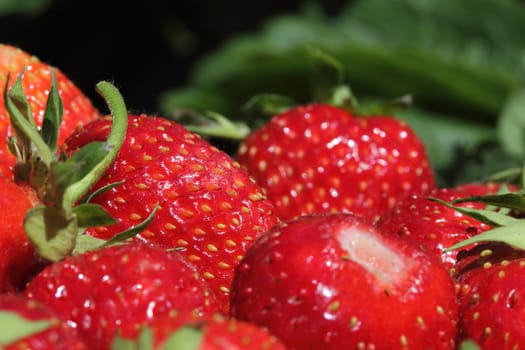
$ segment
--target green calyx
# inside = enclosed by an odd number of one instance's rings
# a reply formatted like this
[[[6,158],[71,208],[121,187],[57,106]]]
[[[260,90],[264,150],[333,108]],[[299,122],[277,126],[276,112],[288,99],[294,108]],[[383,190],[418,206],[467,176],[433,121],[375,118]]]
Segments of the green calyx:
[[[86,227],[114,224],[114,219],[100,206],[87,203],[76,204],[104,174],[115,158],[124,140],[127,127],[127,108],[119,92],[111,83],[103,81],[96,84],[96,90],[105,100],[113,116],[111,133],[105,142],[93,142],[86,145],[70,158],[58,154],[57,144],[59,128],[62,120],[63,106],[58,91],[54,72],[52,72],[52,85],[46,107],[42,128],[38,129],[22,87],[23,71],[8,92],[9,76],[7,80],[4,93],[6,108],[9,113],[14,135],[8,140],[9,148],[16,157],[15,172],[15,180],[27,183],[35,189],[43,205],[31,209],[26,216],[24,227],[29,238],[34,244],[37,251],[42,257],[55,262],[78,249],[77,240]],[[105,244],[100,240],[99,245]]]
[[[203,340],[203,330],[191,325],[184,325],[169,335],[162,345],[162,350],[198,350]],[[125,339],[117,335],[113,341],[111,349],[114,350],[150,350],[154,349],[154,339],[152,330],[146,326],[141,331],[136,340]]]
[[[513,192],[510,191],[507,186],[502,185],[498,193],[492,195],[472,196],[455,200],[449,203],[433,197],[429,197],[430,200],[440,203],[461,213],[493,227],[488,230],[457,243],[445,249],[446,252],[464,248],[473,244],[491,242],[497,242],[506,244],[516,249],[525,250],[525,221],[523,217],[525,214],[525,191],[521,190]],[[477,202],[486,204],[486,209],[479,209],[467,208],[457,205],[469,202]]]
[[[0,333],[0,348],[18,341],[22,340],[27,337],[37,334],[50,328],[54,325],[53,320],[48,319],[32,320],[27,319],[15,312],[7,311],[0,311],[0,326],[2,330]]]

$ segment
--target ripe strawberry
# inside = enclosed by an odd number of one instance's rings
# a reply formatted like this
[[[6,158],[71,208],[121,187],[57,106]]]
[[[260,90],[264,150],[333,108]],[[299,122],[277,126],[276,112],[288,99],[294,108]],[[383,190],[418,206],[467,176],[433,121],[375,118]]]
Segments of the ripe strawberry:
[[[413,194],[425,192],[435,186],[435,180],[423,144],[408,125],[390,116],[375,116],[363,117],[354,115],[341,108],[325,104],[313,103],[295,107],[273,117],[266,125],[250,134],[239,147],[236,158],[267,192],[268,196],[275,204],[282,219],[286,220],[304,214],[348,211],[373,219],[390,208],[397,202]]]
[[[64,111],[63,121],[60,125],[60,133],[58,139],[58,144],[62,143],[65,138],[76,129],[86,123],[99,117],[100,113],[91,102],[70,79],[57,68],[41,61],[36,57],[21,49],[10,45],[0,44],[0,170],[0,174],[10,175],[15,161],[15,157],[9,153],[7,146],[7,139],[12,133],[9,123],[9,116],[4,106],[4,93],[8,73],[12,78],[8,88],[10,88],[17,77],[24,71],[22,82],[33,116],[38,126],[42,126],[43,119],[52,78],[50,71],[54,70],[58,84],[59,93],[62,99]]]
[[[437,259],[405,240],[383,234],[362,218],[349,214],[340,213],[301,217],[274,227],[258,238],[248,250],[237,269],[232,286],[231,316],[266,327],[290,348],[303,349],[454,349],[458,314],[453,280]]]
[[[122,183],[92,198],[91,203],[102,205],[116,220],[117,224],[86,230],[89,234],[101,239],[109,239],[119,232],[135,225],[149,216],[153,208],[158,204],[158,209],[147,229],[135,236],[135,240],[143,241],[168,249],[176,249],[196,265],[197,269],[217,294],[224,313],[228,311],[228,298],[233,271],[247,248],[255,238],[278,221],[272,204],[244,170],[227,155],[196,134],[190,132],[180,124],[160,117],[148,115],[130,115],[126,137],[117,157],[102,179],[95,186],[95,190],[114,183]],[[110,121],[106,119],[100,119],[89,124],[65,141],[65,152],[71,154],[88,142],[106,140]]]
[[[452,270],[456,263],[458,250],[446,251],[444,249],[489,229],[491,226],[447,206],[429,199],[430,196],[446,202],[451,202],[456,199],[474,196],[480,196],[496,193],[500,187],[500,183],[466,183],[452,187],[435,189],[427,194],[414,195],[398,203],[378,220],[377,225],[385,233],[407,238],[439,257],[447,269]],[[482,209],[487,206],[479,202],[467,202],[457,205],[465,208]]]
[[[61,321],[53,311],[45,305],[37,301],[28,299],[20,295],[10,294],[0,294],[0,318],[2,326],[0,346],[3,350],[18,350],[22,349],[41,350],[79,350],[88,349],[79,338],[75,337],[74,330],[66,323]]]
[[[2,225],[0,225],[0,293],[11,292],[15,292],[21,290],[26,282],[36,271],[40,264],[33,247],[26,235],[24,230],[23,223],[26,212],[38,203],[36,193],[28,186],[18,185],[8,178],[0,176],[0,187],[2,191],[0,195],[0,207],[4,209],[2,220]]]
[[[141,243],[133,243],[101,248],[66,258],[47,267],[29,282],[24,293],[27,297],[43,302],[58,313],[61,318],[73,326],[91,349],[108,349],[113,338],[118,331],[124,337],[134,337],[141,326],[148,323],[157,315],[174,310],[189,311],[200,315],[217,311],[215,303],[206,285],[201,281],[193,266],[176,251],[171,252]]]
[[[458,299],[460,303],[460,319],[459,323],[460,339],[471,339],[477,343],[481,349],[520,349],[525,347],[525,308],[523,302],[523,298],[525,294],[525,280],[523,276],[525,272],[525,251],[514,249],[506,245],[495,243],[486,243],[478,246],[466,254],[465,258],[458,261],[459,268],[456,276],[458,287]]]
[[[192,349],[199,350],[271,350],[285,350],[286,348],[278,339],[267,330],[252,323],[225,317],[222,313],[201,317],[186,312],[178,313],[173,312],[159,316],[148,326],[142,331],[142,335],[151,332],[153,336],[151,349],[177,349],[186,344],[192,344]],[[113,345],[117,349],[126,349],[125,345],[134,343],[117,338]]]

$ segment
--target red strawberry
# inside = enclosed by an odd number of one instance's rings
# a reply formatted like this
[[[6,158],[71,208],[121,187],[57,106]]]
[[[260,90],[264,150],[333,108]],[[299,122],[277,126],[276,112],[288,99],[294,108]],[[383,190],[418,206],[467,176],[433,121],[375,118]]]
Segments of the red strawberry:
[[[423,144],[408,125],[390,116],[374,116],[364,117],[356,116],[341,108],[329,105],[313,103],[292,108],[273,117],[266,125],[250,134],[240,146],[236,158],[267,192],[269,198],[275,203],[282,219],[289,219],[304,214],[348,211],[373,219],[390,208],[397,202],[413,194],[425,192],[435,186],[435,180]]]
[[[25,67],[22,83],[33,115],[38,126],[41,126],[44,118],[44,113],[51,84],[51,71],[54,70],[58,84],[59,93],[62,99],[64,110],[63,121],[60,127],[60,133],[58,139],[58,144],[62,143],[65,138],[76,129],[86,123],[99,117],[100,114],[90,101],[69,78],[58,69],[41,61],[36,57],[16,47],[0,43],[0,167],[0,173],[9,175],[15,162],[14,156],[10,154],[7,148],[7,137],[12,134],[9,124],[9,117],[4,105],[4,91],[8,74],[12,75],[9,88]]]
[[[495,243],[488,243],[477,246],[466,254],[465,258],[458,261],[459,266],[457,275],[458,291],[458,297],[460,304],[460,339],[472,339],[483,349],[520,349],[525,347],[525,307],[524,303],[525,291],[525,252],[506,245]]]
[[[179,349],[185,344],[193,344],[192,349],[199,350],[284,350],[287,348],[278,339],[267,330],[252,323],[225,317],[222,313],[201,317],[186,312],[182,313],[173,312],[157,317],[143,332],[151,331],[153,335],[153,345],[151,349]],[[124,348],[122,339],[117,339],[114,344],[114,348]]]
[[[263,235],[249,248],[237,269],[232,286],[231,316],[266,327],[290,348],[303,349],[454,349],[458,314],[453,280],[437,259],[405,240],[383,234],[363,219],[349,214],[333,214],[331,215],[305,216],[274,227]]]
[[[124,182],[93,198],[91,202],[102,206],[118,221],[115,225],[86,230],[88,233],[98,238],[108,239],[118,232],[133,226],[146,218],[158,203],[158,210],[148,228],[133,238],[169,249],[176,249],[196,265],[197,269],[217,293],[225,313],[228,309],[228,298],[233,271],[247,248],[259,235],[278,221],[272,203],[266,199],[260,187],[256,185],[246,172],[224,152],[217,149],[207,141],[176,122],[150,115],[130,115],[126,137],[117,157],[102,179],[95,185],[95,189],[122,181]],[[72,154],[81,146],[93,141],[106,140],[111,120],[99,119],[65,141],[67,153]]]
[[[496,193],[500,187],[500,183],[466,183],[452,187],[436,189],[427,194],[415,195],[397,203],[392,209],[384,214],[377,222],[377,226],[385,232],[407,238],[440,257],[446,268],[450,270],[454,268],[456,262],[458,250],[446,251],[444,249],[489,229],[491,226],[449,207],[428,198],[433,197],[446,202],[451,202],[457,199],[473,196],[480,196]],[[482,209],[487,206],[479,202],[467,202],[457,205],[465,208]]]
[[[134,337],[141,326],[151,321],[157,315],[174,310],[189,311],[199,314],[213,313],[217,310],[207,287],[200,279],[194,267],[190,264],[175,251],[171,252],[141,243],[134,243],[102,248],[66,258],[47,267],[29,282],[25,291],[25,295],[46,304],[76,329],[91,349],[107,349],[116,333],[120,332],[124,337]]]
[[[31,300],[19,295],[9,294],[0,294],[0,318],[2,326],[0,346],[3,350],[18,350],[22,349],[41,350],[83,350],[88,348],[74,334],[74,330],[66,323],[61,321],[53,311],[45,305],[34,300]]]
[[[28,239],[24,231],[23,222],[27,211],[39,202],[35,192],[27,186],[19,185],[15,184],[11,179],[0,176],[0,187],[2,191],[0,195],[0,207],[3,208],[2,225],[0,225],[0,293],[20,291],[26,282],[33,273],[35,273],[40,264],[32,245]]]

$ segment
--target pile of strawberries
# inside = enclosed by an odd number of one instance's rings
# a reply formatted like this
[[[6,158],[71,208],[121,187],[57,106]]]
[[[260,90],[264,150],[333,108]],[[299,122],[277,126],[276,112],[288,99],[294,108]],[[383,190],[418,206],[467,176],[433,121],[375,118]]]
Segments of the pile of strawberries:
[[[128,114],[125,100],[109,81],[95,85],[110,112],[99,111],[61,71],[16,47],[0,44],[0,175],[3,216],[0,237],[0,346],[5,349],[240,349],[516,349],[525,347],[525,281],[520,275],[525,264],[523,251],[501,240],[476,238],[522,224],[515,206],[495,207],[502,195],[522,196],[518,185],[507,183],[469,183],[450,188],[438,188],[422,142],[409,126],[390,115],[366,116],[339,106],[318,102],[292,107],[273,116],[268,123],[246,137],[232,156],[178,122],[156,115]]]

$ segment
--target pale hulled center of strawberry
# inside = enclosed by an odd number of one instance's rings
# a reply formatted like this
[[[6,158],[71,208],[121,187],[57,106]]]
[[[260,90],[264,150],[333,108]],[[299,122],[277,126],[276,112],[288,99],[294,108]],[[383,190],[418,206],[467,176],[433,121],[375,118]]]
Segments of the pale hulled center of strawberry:
[[[370,234],[370,228],[351,227],[341,230],[337,238],[341,246],[348,254],[348,259],[360,265],[375,277],[382,286],[395,286],[401,284],[413,268],[410,260],[405,259],[395,247],[389,246],[387,242],[382,240],[378,234]]]

